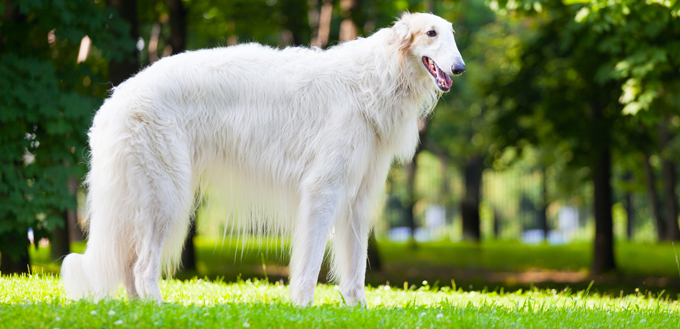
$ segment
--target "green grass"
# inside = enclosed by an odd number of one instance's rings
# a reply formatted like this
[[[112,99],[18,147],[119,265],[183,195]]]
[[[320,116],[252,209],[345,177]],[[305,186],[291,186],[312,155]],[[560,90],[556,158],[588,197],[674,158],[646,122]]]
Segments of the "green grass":
[[[146,301],[128,301],[121,291],[117,298],[96,303],[66,300],[57,276],[29,275],[18,277],[0,276],[0,328],[38,328],[151,327],[184,328],[190,327],[251,328],[284,328],[288,327],[309,328],[441,328],[671,328],[680,328],[680,304],[663,296],[633,295],[612,297],[582,291],[575,293],[569,291],[539,290],[508,292],[466,292],[459,288],[455,290],[450,286],[439,288],[425,284],[416,290],[406,290],[385,286],[367,289],[368,309],[345,307],[336,288],[330,285],[319,285],[316,290],[315,306],[306,308],[296,307],[289,303],[287,287],[262,281],[241,281],[231,284],[194,279],[185,281],[162,280],[161,289],[165,302],[160,305]]]
[[[449,282],[453,279],[468,290],[488,288],[492,290],[503,288],[507,290],[527,289],[533,285],[541,288],[570,289],[584,289],[594,280],[593,291],[617,295],[622,291],[627,294],[635,292],[637,288],[654,294],[664,291],[673,298],[678,298],[680,291],[680,274],[671,243],[639,243],[617,242],[615,250],[619,271],[602,276],[593,276],[588,273],[591,264],[592,246],[586,243],[578,243],[561,246],[538,245],[531,246],[511,241],[492,241],[479,244],[453,243],[448,241],[420,243],[415,250],[405,244],[380,242],[378,246],[384,268],[379,274],[371,271],[367,275],[367,283],[376,286],[388,282],[399,285],[406,281],[417,287],[423,280]],[[186,279],[196,276],[214,279],[221,277],[227,282],[233,282],[240,278],[264,278],[263,257],[270,281],[287,280],[288,254],[274,243],[268,247],[252,240],[243,248],[234,240],[219,242],[198,237],[195,241],[197,253],[197,271],[177,274],[179,278]],[[60,266],[49,261],[49,248],[40,248],[31,252],[31,258],[37,272],[58,273]],[[544,281],[537,281],[531,278],[520,278],[525,271],[543,272]],[[557,279],[554,271],[574,273],[577,280]],[[82,252],[85,247],[84,243],[76,243],[71,248],[76,252]],[[321,274],[320,281],[325,281],[325,274]]]
[[[527,245],[511,241],[486,241],[480,244],[444,242],[421,243],[414,251],[406,245],[386,242],[380,244],[380,250],[386,263],[407,266],[438,266],[497,271],[519,272],[534,269],[542,269],[572,271],[586,271],[591,267],[592,257],[592,244],[576,243],[561,246],[539,245]],[[680,277],[672,245],[668,243],[640,243],[620,242],[615,245],[615,256],[620,273],[632,275],[651,276]]]

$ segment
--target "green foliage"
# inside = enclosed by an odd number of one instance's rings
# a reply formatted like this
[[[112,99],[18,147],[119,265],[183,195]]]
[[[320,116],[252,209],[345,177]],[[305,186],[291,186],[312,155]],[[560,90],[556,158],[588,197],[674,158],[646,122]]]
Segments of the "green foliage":
[[[680,141],[676,138],[665,146],[658,143],[657,134],[660,122],[666,124],[672,137],[678,134],[680,107],[680,74],[680,21],[677,1],[568,1],[492,1],[489,6],[495,9],[499,20],[509,25],[502,32],[515,32],[506,37],[519,42],[493,62],[513,68],[502,72],[498,70],[484,80],[477,80],[485,94],[498,100],[498,106],[491,123],[494,138],[493,151],[497,167],[521,158],[522,150],[539,149],[542,164],[555,168],[559,195],[573,195],[583,189],[583,182],[592,177],[592,160],[606,148],[613,152],[614,176],[630,175],[631,181],[617,186],[626,191],[642,191],[644,184],[643,154],[651,155],[655,166],[657,151],[665,159],[676,161]]]
[[[453,22],[457,44],[465,61],[468,72],[458,77],[454,77],[451,91],[443,96],[435,110],[427,129],[427,137],[438,144],[458,165],[462,165],[468,156],[482,154],[487,154],[490,146],[493,142],[487,127],[494,116],[493,112],[494,100],[485,93],[474,80],[482,78],[487,71],[498,69],[498,63],[490,61],[483,56],[490,55],[500,47],[508,46],[484,44],[485,51],[478,51],[481,46],[480,34],[490,30],[489,26],[495,26],[495,14],[486,6],[484,1],[476,0],[468,0],[455,3],[444,2],[438,13],[448,20]]]
[[[582,134],[597,128],[588,124],[594,100],[607,109],[604,114],[612,130],[611,138],[616,141],[623,153],[652,147],[653,140],[638,131],[640,122],[653,127],[666,115],[677,112],[680,107],[680,95],[676,92],[680,83],[680,42],[677,35],[680,30],[679,5],[676,1],[572,1],[566,0],[562,3],[554,1],[522,1],[520,6],[509,2],[497,11],[509,19],[519,21],[537,32],[535,37],[526,40],[519,61],[521,69],[504,81],[488,84],[497,90],[504,90],[500,98],[506,103],[500,116],[497,135],[507,145],[542,144],[575,155],[572,165],[579,167],[587,164],[587,159],[577,155],[590,153],[592,134]],[[643,114],[634,119],[622,117],[621,113],[634,114],[641,110],[653,109],[652,113]],[[517,137],[506,136],[505,131],[515,131],[512,126],[517,121]]]
[[[183,0],[184,4],[188,11],[188,49],[195,49],[218,46],[226,46],[230,41],[247,42],[257,42],[273,46],[286,46],[294,43],[309,46],[313,32],[309,20],[309,10],[319,11],[322,1],[316,1],[316,8],[310,8],[315,2],[304,0],[238,0],[230,1],[208,0]],[[400,13],[407,10],[422,11],[422,1],[416,0],[405,1],[375,0],[359,1],[358,9],[353,11],[351,18],[356,24],[360,36],[366,36],[372,33],[375,29],[387,26],[397,19]],[[143,1],[140,16],[143,22],[154,22],[157,18],[149,13],[155,10],[160,18],[167,10],[162,2]],[[345,18],[340,8],[340,1],[334,1],[331,23],[331,28],[328,45],[337,44],[340,23]],[[293,40],[288,39],[292,35]]]
[[[112,327],[116,326],[142,328],[160,327],[179,328],[193,327],[266,328],[346,328],[350,327],[377,328],[451,327],[456,328],[541,328],[564,327],[587,328],[672,328],[680,326],[679,306],[677,301],[670,301],[661,296],[630,295],[619,298],[604,296],[589,290],[579,292],[546,290],[480,293],[453,289],[448,284],[442,288],[425,285],[419,289],[402,290],[387,286],[368,288],[366,294],[368,309],[353,308],[343,305],[341,296],[333,286],[323,285],[316,286],[315,306],[303,308],[292,305],[287,298],[287,286],[259,281],[248,281],[231,284],[195,279],[183,282],[172,280],[162,282],[161,289],[165,303],[159,304],[148,301],[129,301],[120,295],[114,299],[96,303],[85,301],[73,302],[66,300],[56,277],[32,275],[0,278],[0,285],[5,288],[0,293],[0,321],[6,327]]]
[[[114,13],[91,1],[35,1],[7,2],[0,29],[3,39],[0,43],[0,182],[0,249],[5,257],[16,258],[26,253],[26,231],[33,226],[37,239],[48,234],[54,227],[61,224],[61,212],[76,207],[75,196],[68,193],[67,182],[71,177],[83,176],[86,135],[93,114],[108,88],[105,77],[106,60],[122,57],[121,49],[132,46],[131,41],[115,35],[123,35],[126,27]],[[81,39],[89,34],[94,44],[90,57],[86,62],[78,64],[76,60]]]
[[[311,33],[307,19],[307,2],[282,0],[257,1],[247,0],[226,1],[210,0],[189,0],[184,3],[188,9],[189,35],[188,49],[193,49],[217,46],[226,46],[229,38],[235,38],[239,43],[252,42],[256,41],[260,43],[276,46],[282,44],[281,31],[288,29],[292,34],[299,34],[301,44],[309,44]]]
[[[495,142],[493,149],[497,163],[503,164],[521,157],[523,149],[539,150],[539,163],[545,166],[558,165],[560,169],[558,177],[561,187],[574,191],[591,175],[589,168],[602,148],[612,144],[612,140],[627,140],[631,131],[630,119],[622,116],[616,84],[610,79],[601,79],[601,70],[610,65],[611,59],[600,47],[606,36],[591,32],[589,28],[574,21],[579,8],[554,1],[520,5],[511,2],[497,10],[508,26],[504,31],[510,31],[507,52],[497,52],[499,61],[504,70],[496,69],[476,82],[496,104],[495,118],[491,122],[491,130]]]
[[[602,0],[584,1],[585,5],[579,10],[575,17],[576,21],[591,28],[591,32],[607,37],[599,47],[611,57],[611,63],[600,72],[601,79],[613,78],[620,82],[622,91],[620,102],[625,105],[623,113],[634,114],[641,110],[648,110],[652,107],[656,107],[656,111],[663,111],[664,107],[680,108],[680,97],[677,92],[680,82],[680,40],[677,35],[680,30],[680,1],[620,1],[615,4]]]
[[[677,18],[677,12],[673,8],[675,1],[657,2],[624,1],[613,4],[602,1],[582,1],[587,5],[580,8],[574,17],[575,21],[590,27],[593,34],[605,35],[605,39],[598,48],[612,57],[612,62],[598,72],[601,80],[612,78],[624,79],[623,92],[620,101],[626,105],[624,112],[633,114],[642,109],[648,109],[652,101],[662,94],[663,85],[659,79],[664,76],[673,80],[668,74],[676,71],[678,64],[678,52],[680,44],[677,40],[676,35],[680,22]]]

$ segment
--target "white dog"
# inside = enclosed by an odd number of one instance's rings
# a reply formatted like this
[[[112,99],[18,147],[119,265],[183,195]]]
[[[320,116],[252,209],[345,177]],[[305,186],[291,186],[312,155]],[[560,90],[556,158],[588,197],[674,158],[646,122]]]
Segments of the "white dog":
[[[255,44],[188,52],[161,60],[118,86],[97,113],[90,131],[91,168],[86,180],[88,191],[89,240],[84,254],[69,254],[63,262],[61,276],[69,297],[103,299],[122,281],[129,296],[162,300],[158,282],[162,271],[171,272],[177,268],[197,189],[218,195],[238,233],[272,231],[291,234],[290,295],[296,305],[311,305],[326,245],[332,229],[333,273],[347,304],[365,303],[364,288],[368,236],[372,225],[369,219],[374,200],[381,195],[392,160],[411,160],[418,142],[418,119],[432,110],[440,95],[451,87],[450,74],[460,75],[465,69],[450,23],[431,14],[404,14],[391,28],[381,29],[370,37],[344,43],[327,50],[299,48],[274,49]]]

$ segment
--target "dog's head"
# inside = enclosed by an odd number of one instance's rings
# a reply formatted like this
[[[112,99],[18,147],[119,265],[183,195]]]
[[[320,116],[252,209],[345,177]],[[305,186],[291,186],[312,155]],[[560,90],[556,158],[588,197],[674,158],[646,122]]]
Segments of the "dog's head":
[[[421,62],[422,66],[418,71],[425,75],[429,75],[440,90],[447,91],[451,88],[452,82],[449,75],[461,75],[465,70],[465,65],[454,38],[455,33],[450,22],[432,14],[416,13],[412,14],[406,13],[393,26],[394,42],[408,61]]]

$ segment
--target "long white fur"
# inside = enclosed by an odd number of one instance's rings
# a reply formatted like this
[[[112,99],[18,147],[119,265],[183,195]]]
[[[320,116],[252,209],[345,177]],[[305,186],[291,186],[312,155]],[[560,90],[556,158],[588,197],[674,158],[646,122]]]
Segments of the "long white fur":
[[[420,58],[427,55],[450,75],[452,64],[463,63],[453,38],[451,24],[436,16],[425,14],[405,14],[393,27],[380,30],[367,38],[344,43],[327,50],[300,48],[275,49],[255,44],[188,52],[160,60],[117,87],[97,113],[90,131],[91,168],[86,180],[88,191],[89,240],[85,254],[71,254],[63,261],[61,277],[70,298],[106,298],[122,281],[130,297],[162,299],[158,283],[161,271],[170,272],[177,269],[197,191],[208,191],[224,209],[225,219],[236,234],[257,233],[292,234],[292,253],[290,265],[290,295],[295,304],[310,305],[329,235],[333,227],[333,273],[348,304],[365,303],[363,288],[370,212],[381,193],[392,160],[410,160],[418,143],[418,118],[430,112],[441,94]],[[432,28],[439,30],[439,38],[429,38],[423,33]]]

